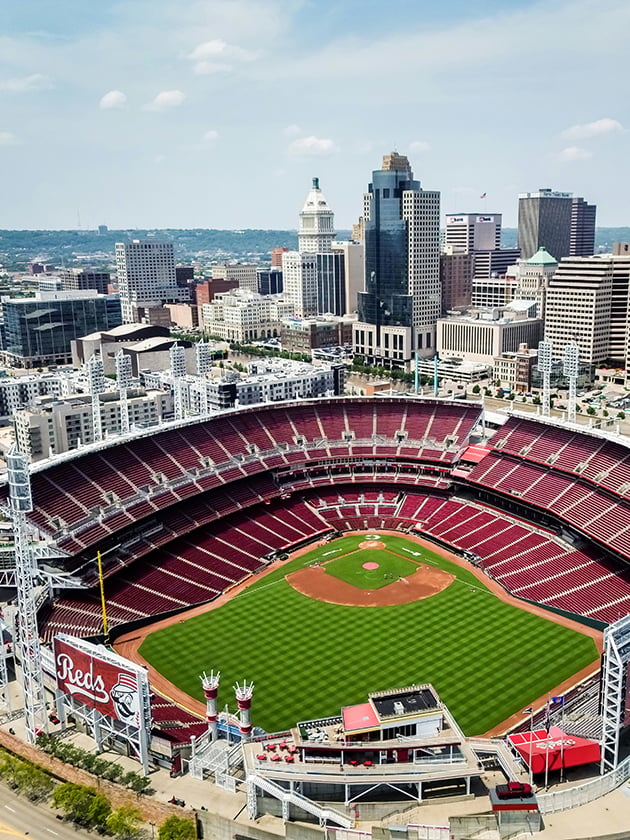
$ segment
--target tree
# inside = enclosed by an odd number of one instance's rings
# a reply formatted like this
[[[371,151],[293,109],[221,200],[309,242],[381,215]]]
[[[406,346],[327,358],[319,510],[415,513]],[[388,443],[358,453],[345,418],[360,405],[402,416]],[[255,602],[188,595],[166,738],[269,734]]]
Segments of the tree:
[[[107,819],[106,825],[108,832],[123,840],[131,840],[139,836],[142,819],[142,813],[136,808],[130,805],[124,805],[111,813]]]
[[[111,804],[105,795],[98,793],[93,796],[88,809],[88,819],[91,826],[101,828],[105,827],[109,816],[111,812]]]
[[[626,415],[624,411],[619,411],[616,416],[618,420],[624,420]]]
[[[588,406],[586,413],[590,416],[594,416],[596,413],[596,409],[592,406]]]
[[[18,766],[14,775],[14,780],[18,791],[25,794],[30,800],[35,801],[43,799],[49,795],[53,788],[53,782],[50,776],[43,770],[29,762],[19,762]]]
[[[196,829],[194,825],[191,821],[175,816],[169,816],[166,820],[160,827],[158,833],[158,840],[195,840],[196,836]]]
[[[89,825],[89,813],[91,804],[96,793],[95,789],[86,786],[68,782],[60,785],[54,790],[52,800],[53,807],[61,809],[67,818],[82,825]]]
[[[542,402],[539,396],[535,396],[532,401],[533,404],[536,405],[541,405],[541,401]]]
[[[477,383],[473,386],[472,391],[472,393],[475,394],[479,394],[481,390],[481,388],[479,384]]]

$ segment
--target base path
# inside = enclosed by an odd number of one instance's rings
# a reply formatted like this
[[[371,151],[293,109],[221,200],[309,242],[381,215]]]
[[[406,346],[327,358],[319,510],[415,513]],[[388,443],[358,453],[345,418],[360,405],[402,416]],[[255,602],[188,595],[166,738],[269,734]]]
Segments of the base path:
[[[372,607],[393,606],[409,603],[430,597],[445,589],[455,580],[455,576],[434,567],[422,566],[411,575],[397,580],[386,586],[371,591],[358,588],[327,573],[323,567],[318,565],[298,570],[286,576],[286,580],[292,588],[306,596],[318,600],[337,605],[363,607]],[[366,543],[371,547],[375,543]]]

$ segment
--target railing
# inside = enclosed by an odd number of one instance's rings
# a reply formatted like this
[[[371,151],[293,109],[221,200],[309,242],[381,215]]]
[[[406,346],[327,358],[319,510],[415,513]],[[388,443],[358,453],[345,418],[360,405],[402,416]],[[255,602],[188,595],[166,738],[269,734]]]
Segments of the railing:
[[[587,783],[568,789],[538,795],[538,803],[540,811],[545,814],[555,813],[586,804],[610,792],[625,782],[630,778],[630,756],[618,765],[616,769]]]

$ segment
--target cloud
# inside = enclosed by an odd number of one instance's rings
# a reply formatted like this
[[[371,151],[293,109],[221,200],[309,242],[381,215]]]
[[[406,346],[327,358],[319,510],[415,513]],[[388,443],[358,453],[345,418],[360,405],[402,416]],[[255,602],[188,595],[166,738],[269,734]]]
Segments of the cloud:
[[[17,94],[51,89],[53,86],[52,82],[47,76],[37,73],[20,78],[12,78],[0,83],[0,91]]]
[[[581,147],[575,146],[569,146],[561,151],[558,156],[561,161],[570,162],[584,160],[592,157],[592,152]]]
[[[150,103],[147,103],[144,107],[145,110],[154,111],[162,111],[172,107],[176,107],[182,104],[186,97],[182,91],[176,89],[174,90],[167,90],[159,92]]]
[[[213,141],[219,138],[219,132],[215,130],[207,130],[203,136],[204,141]]]
[[[319,138],[315,136],[308,136],[295,139],[289,145],[288,150],[288,154],[293,157],[318,157],[331,155],[338,150],[332,139],[326,138]]]
[[[228,62],[246,62],[251,61],[256,57],[255,53],[232,44],[227,43],[221,39],[214,39],[198,44],[187,57],[194,62],[194,72],[198,75],[206,75],[215,73],[231,71],[234,66]]]
[[[562,136],[568,139],[576,140],[597,137],[619,132],[624,130],[622,124],[617,120],[610,118],[603,118],[587,123],[574,125],[562,132]]]
[[[302,134],[302,130],[299,125],[295,124],[289,124],[284,130],[284,135],[288,137],[296,137]]]
[[[99,102],[99,108],[103,110],[118,109],[123,107],[127,100],[127,96],[122,92],[118,90],[111,90],[102,96]]]
[[[17,140],[16,136],[12,133],[8,131],[0,131],[0,146],[8,146],[17,144]]]
[[[421,153],[431,150],[431,145],[427,141],[421,140],[412,141],[409,145],[409,152],[414,153]]]

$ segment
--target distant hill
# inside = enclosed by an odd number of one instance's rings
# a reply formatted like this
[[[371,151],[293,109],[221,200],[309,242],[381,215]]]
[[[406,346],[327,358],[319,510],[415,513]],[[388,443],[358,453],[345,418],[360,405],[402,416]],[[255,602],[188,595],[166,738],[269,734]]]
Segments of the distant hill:
[[[262,230],[166,229],[161,230],[112,230],[100,235],[94,231],[29,231],[0,230],[0,263],[8,271],[24,271],[31,261],[39,260],[59,266],[113,265],[115,242],[146,238],[171,241],[175,244],[176,259],[180,262],[195,262],[205,265],[224,259],[261,262],[268,260],[270,251],[276,247],[297,248],[297,230]],[[630,241],[630,227],[598,228],[596,232],[596,246],[598,250],[609,250],[616,241]],[[508,248],[516,247],[517,231],[513,227],[502,230],[502,246]],[[350,231],[340,230],[336,237],[341,240],[349,238]]]

